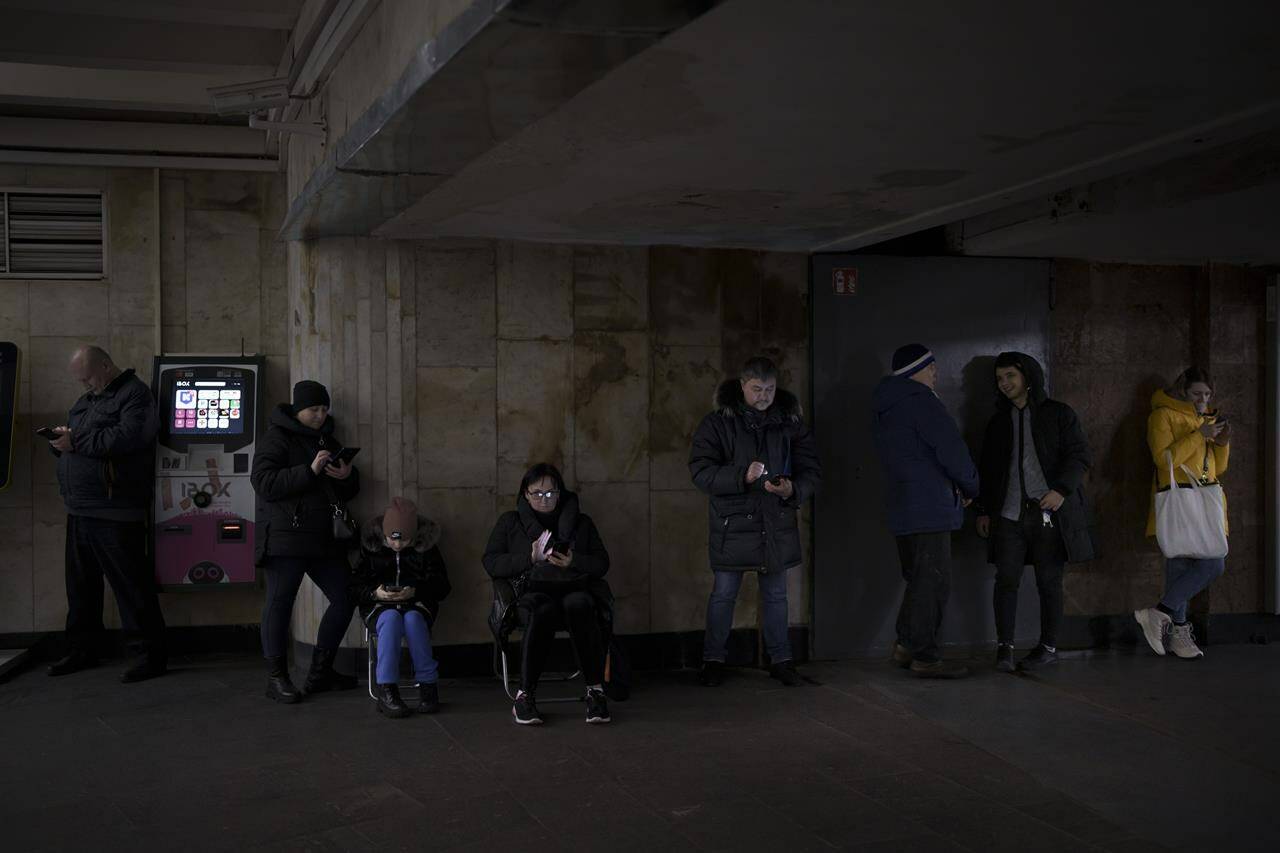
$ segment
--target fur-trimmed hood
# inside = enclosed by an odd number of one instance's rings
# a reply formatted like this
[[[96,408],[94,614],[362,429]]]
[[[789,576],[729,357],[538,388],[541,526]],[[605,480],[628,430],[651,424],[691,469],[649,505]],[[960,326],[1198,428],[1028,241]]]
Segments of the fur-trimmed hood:
[[[437,545],[441,537],[441,528],[437,523],[420,514],[417,517],[417,530],[409,549],[423,554]],[[385,547],[383,528],[383,514],[379,515],[363,523],[361,531],[361,544],[363,549],[370,553],[377,553]]]
[[[725,380],[718,386],[713,399],[713,406],[723,417],[730,418],[753,413],[757,417],[770,421],[800,423],[803,418],[803,411],[799,399],[793,394],[780,387],[776,390],[773,404],[765,412],[761,413],[747,407],[739,379],[731,378]]]

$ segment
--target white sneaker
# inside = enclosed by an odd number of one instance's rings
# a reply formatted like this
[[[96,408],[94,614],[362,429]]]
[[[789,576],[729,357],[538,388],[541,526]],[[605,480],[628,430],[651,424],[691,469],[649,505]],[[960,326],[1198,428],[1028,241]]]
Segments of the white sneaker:
[[[1169,644],[1169,650],[1178,657],[1185,659],[1193,659],[1203,657],[1204,653],[1195,642],[1192,627],[1190,623],[1182,625],[1172,625],[1170,633]]]
[[[1142,629],[1146,640],[1156,654],[1163,656],[1165,652],[1164,638],[1172,624],[1172,620],[1170,616],[1154,608],[1147,608],[1140,610],[1134,611],[1134,617]]]

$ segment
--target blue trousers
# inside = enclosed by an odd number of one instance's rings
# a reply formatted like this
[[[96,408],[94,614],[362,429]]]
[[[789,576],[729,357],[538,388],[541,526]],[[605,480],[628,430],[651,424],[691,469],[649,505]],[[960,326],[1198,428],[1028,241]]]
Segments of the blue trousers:
[[[757,572],[765,648],[771,663],[776,664],[793,659],[788,633],[787,571]],[[715,571],[713,589],[708,602],[703,655],[703,660],[725,662],[728,638],[732,627],[735,604],[745,572],[735,571]]]
[[[435,683],[438,679],[438,666],[433,655],[430,634],[425,615],[419,610],[411,609],[403,614],[395,610],[387,610],[379,614],[376,625],[377,643],[376,679],[378,684],[391,684],[399,682],[399,667],[401,640],[407,637],[416,682],[424,684]]]
[[[1180,557],[1167,559],[1165,566],[1165,591],[1160,602],[1172,612],[1172,617],[1175,623],[1181,624],[1187,622],[1186,611],[1189,600],[1223,574],[1225,567],[1225,559],[1201,559]]]

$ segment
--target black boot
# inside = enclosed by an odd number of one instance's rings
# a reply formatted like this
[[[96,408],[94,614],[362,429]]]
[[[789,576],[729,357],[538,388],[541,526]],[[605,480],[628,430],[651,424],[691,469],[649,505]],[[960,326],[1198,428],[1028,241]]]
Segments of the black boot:
[[[78,650],[73,651],[49,666],[46,673],[50,676],[60,676],[74,673],[97,665],[96,658],[85,652]]]
[[[378,712],[389,717],[396,718],[408,717],[412,712],[410,708],[403,702],[396,684],[377,684],[377,708]]]
[[[424,714],[429,714],[436,713],[439,709],[439,700],[438,687],[436,683],[422,683],[418,685],[419,687],[419,702],[416,707],[417,713]]]
[[[122,683],[133,683],[151,679],[164,675],[167,671],[167,659],[162,655],[148,655],[125,671],[119,678]]]
[[[333,662],[337,651],[333,649],[321,649],[317,647],[313,652],[310,668],[303,689],[306,694],[324,692],[330,690],[347,690],[357,688],[357,681],[355,677],[341,674],[333,669]]]
[[[266,693],[267,697],[277,702],[285,704],[292,704],[300,702],[303,697],[291,680],[289,674],[286,657],[272,657],[266,659],[268,664],[268,679]]]

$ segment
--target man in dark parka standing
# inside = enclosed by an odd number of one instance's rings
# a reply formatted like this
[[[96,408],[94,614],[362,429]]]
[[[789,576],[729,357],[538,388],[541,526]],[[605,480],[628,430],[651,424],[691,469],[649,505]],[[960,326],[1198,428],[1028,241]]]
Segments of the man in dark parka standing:
[[[979,465],[982,487],[976,531],[989,541],[989,559],[997,566],[993,599],[998,641],[995,667],[1001,671],[1014,672],[1013,655],[1018,589],[1026,563],[1033,563],[1040,603],[1040,642],[1016,667],[1026,671],[1055,662],[1057,630],[1062,618],[1064,562],[1090,561],[1095,554],[1082,482],[1091,462],[1090,449],[1076,413],[1066,404],[1047,398],[1042,367],[1032,356],[1018,352],[1003,352],[996,359],[997,412],[987,426]]]
[[[745,363],[739,377],[723,381],[715,394],[715,410],[704,418],[693,437],[689,466],[694,485],[709,496],[709,558],[715,581],[708,603],[701,683],[712,687],[721,683],[736,599],[745,571],[757,571],[765,647],[770,660],[770,675],[789,687],[799,683],[788,638],[787,571],[802,563],[798,516],[801,505],[815,494],[820,484],[820,467],[812,431],[805,425],[798,398],[777,386],[777,368],[770,359],[756,356]]]

